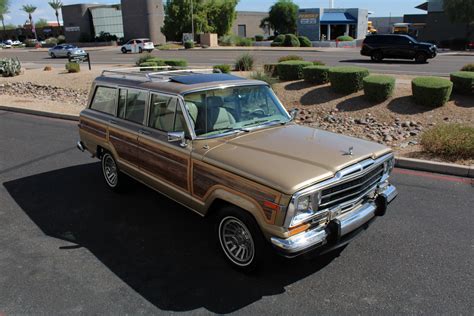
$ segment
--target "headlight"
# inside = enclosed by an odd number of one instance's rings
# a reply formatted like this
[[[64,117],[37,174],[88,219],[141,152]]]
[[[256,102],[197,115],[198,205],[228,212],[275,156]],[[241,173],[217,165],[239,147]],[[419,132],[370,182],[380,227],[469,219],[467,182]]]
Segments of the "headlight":
[[[311,217],[317,214],[318,209],[321,199],[321,193],[322,192],[318,191],[313,193],[301,196],[295,199],[294,204],[294,214],[292,219],[290,223],[290,227],[292,227],[302,223]]]
[[[392,158],[391,158],[384,162],[384,174],[390,174],[392,171],[395,165],[395,160],[393,156]]]

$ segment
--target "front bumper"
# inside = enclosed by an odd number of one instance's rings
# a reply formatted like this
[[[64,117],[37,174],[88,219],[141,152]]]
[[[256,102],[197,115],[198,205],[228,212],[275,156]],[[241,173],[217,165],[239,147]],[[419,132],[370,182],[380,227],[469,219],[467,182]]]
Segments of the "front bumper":
[[[274,237],[271,238],[271,242],[276,250],[283,255],[287,257],[294,257],[306,252],[317,249],[322,252],[325,252],[337,248],[346,244],[356,235],[364,229],[374,220],[376,216],[383,216],[389,203],[399,194],[393,185],[389,185],[382,191],[374,201],[367,202],[335,219],[325,227],[314,228],[285,239]]]

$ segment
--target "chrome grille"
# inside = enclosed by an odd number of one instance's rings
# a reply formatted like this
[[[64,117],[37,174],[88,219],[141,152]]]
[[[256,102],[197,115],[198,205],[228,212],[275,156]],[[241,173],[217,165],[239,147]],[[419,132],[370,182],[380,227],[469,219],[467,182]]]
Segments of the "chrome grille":
[[[323,190],[321,194],[321,202],[319,208],[321,210],[330,208],[344,203],[362,198],[375,188],[377,184],[381,179],[383,175],[384,167],[382,163],[366,173],[352,180],[332,186]]]

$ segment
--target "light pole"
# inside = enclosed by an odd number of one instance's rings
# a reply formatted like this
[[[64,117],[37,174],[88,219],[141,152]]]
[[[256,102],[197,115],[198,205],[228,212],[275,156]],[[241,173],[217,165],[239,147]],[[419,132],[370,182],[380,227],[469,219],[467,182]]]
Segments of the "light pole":
[[[193,14],[194,16],[193,9],[193,0],[191,0],[191,22],[192,26],[191,24],[192,30],[192,39],[194,43],[194,19]]]

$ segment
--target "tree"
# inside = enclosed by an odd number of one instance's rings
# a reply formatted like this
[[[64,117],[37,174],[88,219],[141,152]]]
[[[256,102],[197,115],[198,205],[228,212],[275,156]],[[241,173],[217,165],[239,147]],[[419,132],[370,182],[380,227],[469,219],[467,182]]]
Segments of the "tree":
[[[474,1],[470,0],[444,0],[443,8],[446,13],[452,22],[456,22],[466,24],[467,34],[469,37],[471,33],[471,28],[474,23]]]
[[[47,20],[43,18],[41,18],[35,22],[35,26],[36,30],[37,28],[41,28],[48,27],[49,25]]]
[[[279,0],[273,5],[272,5],[269,12],[269,16],[263,19],[260,24],[260,28],[264,28],[268,23],[269,27],[279,34],[295,34],[297,27],[297,16],[299,7],[291,0]]]
[[[29,18],[30,24],[32,28],[35,38],[37,41],[37,37],[36,30],[34,30],[33,20],[32,18],[32,14],[36,11],[37,7],[33,5],[23,5],[21,9],[23,11],[27,13]]]
[[[209,32],[216,33],[221,36],[228,34],[231,29],[234,22],[236,18],[236,13],[235,9],[238,3],[238,0],[210,0],[206,2],[206,13],[208,24],[208,29],[204,31]]]
[[[5,15],[9,13],[9,5],[10,0],[0,0],[0,21],[1,19],[5,39],[7,38],[6,27],[4,22],[5,16]]]
[[[61,27],[59,19],[59,10],[63,7],[63,3],[59,0],[52,0],[48,2],[48,3],[53,10],[55,10],[55,13],[59,29],[61,29]]]

